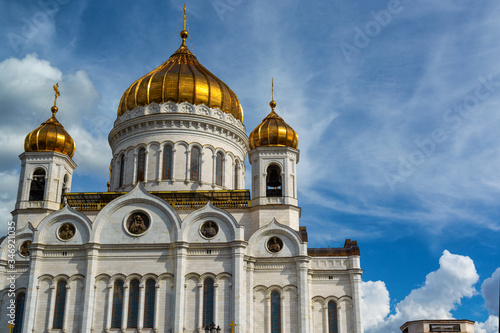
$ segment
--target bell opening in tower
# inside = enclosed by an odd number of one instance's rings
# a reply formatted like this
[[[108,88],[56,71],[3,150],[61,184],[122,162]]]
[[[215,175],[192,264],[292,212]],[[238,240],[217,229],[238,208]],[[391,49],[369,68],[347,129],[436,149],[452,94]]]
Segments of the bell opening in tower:
[[[268,167],[267,171],[266,184],[266,197],[282,197],[282,186],[281,169],[277,164],[273,164]]]
[[[29,198],[29,201],[43,201],[44,197],[45,187],[45,170],[44,170],[40,168],[35,170],[33,174],[33,178],[31,182]]]

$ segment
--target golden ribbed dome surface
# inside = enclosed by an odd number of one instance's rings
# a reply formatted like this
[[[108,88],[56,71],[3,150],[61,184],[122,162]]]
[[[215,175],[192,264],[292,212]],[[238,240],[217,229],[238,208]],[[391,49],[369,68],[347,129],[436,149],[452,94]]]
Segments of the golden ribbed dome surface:
[[[53,151],[68,155],[69,157],[73,157],[75,149],[75,143],[71,136],[66,131],[62,125],[58,121],[55,117],[55,113],[57,112],[57,107],[53,106],[52,109],[53,114],[51,118],[41,124],[41,125],[26,136],[24,146],[26,152],[32,152]]]
[[[251,150],[258,147],[277,146],[286,146],[294,148],[298,148],[298,135],[280,116],[275,113],[274,108],[276,104],[273,100],[270,104],[272,108],[271,112],[252,132],[249,137],[249,145]]]
[[[223,82],[201,65],[197,59],[186,46],[187,30],[180,33],[183,40],[180,47],[168,60],[158,67],[136,81],[125,91],[121,99],[117,114],[120,116],[128,110],[132,110],[138,106],[144,106],[154,102],[159,104],[171,101],[176,103],[187,102],[197,105],[204,104],[213,108],[218,108],[243,122],[243,112],[236,94]]]

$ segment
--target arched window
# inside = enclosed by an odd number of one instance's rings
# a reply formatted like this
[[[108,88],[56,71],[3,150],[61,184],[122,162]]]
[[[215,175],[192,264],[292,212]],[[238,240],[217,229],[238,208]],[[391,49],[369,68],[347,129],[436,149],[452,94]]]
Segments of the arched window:
[[[194,181],[199,181],[200,179],[200,152],[199,148],[195,147],[194,146],[191,150],[190,179]]]
[[[224,158],[222,153],[220,152],[218,152],[216,156],[216,184],[222,186],[222,185],[223,179],[222,181],[223,175],[223,160]]]
[[[338,333],[338,329],[337,310],[337,305],[334,301],[330,301],[328,304],[328,313],[329,333]]]
[[[138,321],[139,299],[139,280],[135,279],[130,282],[129,293],[128,319],[127,326],[129,328],[138,328]]]
[[[43,201],[44,199],[45,183],[45,178],[46,174],[44,169],[39,168],[34,171],[33,176],[31,183],[29,198],[29,201]]]
[[[111,328],[121,328],[122,324],[123,296],[123,292],[124,290],[123,285],[123,281],[117,279],[114,284],[113,296],[112,311]]]
[[[238,189],[239,175],[239,162],[240,161],[236,160],[234,171],[234,189],[236,190]]]
[[[279,292],[275,291],[274,290],[271,294],[271,333],[281,333],[281,296]]]
[[[206,278],[204,282],[203,295],[203,327],[207,326],[214,322],[214,280],[210,278]]]
[[[139,149],[137,160],[137,175],[136,180],[137,182],[144,181],[145,177],[145,166],[146,152],[144,148],[140,148],[142,149]]]
[[[53,329],[62,329],[63,327],[64,316],[64,312],[66,300],[67,282],[65,281],[59,281],[57,284],[55,304],[54,312],[53,325]]]
[[[25,295],[25,293],[20,293],[17,295],[16,302],[15,317],[14,328],[13,333],[21,333],[22,329],[22,323],[24,311]]]
[[[119,183],[119,187],[123,186],[124,185],[125,169],[125,157],[123,153],[120,159],[120,166]]]
[[[267,184],[266,195],[268,197],[281,197],[282,195],[282,185],[281,170],[279,166],[275,164],[271,164],[267,169],[266,186]]]
[[[173,151],[171,146],[167,145],[164,147],[163,154],[163,179],[172,179],[172,157]]]
[[[144,328],[154,328],[155,305],[155,296],[156,298],[155,292],[156,284],[153,279],[148,279],[146,283],[145,295],[144,322]]]

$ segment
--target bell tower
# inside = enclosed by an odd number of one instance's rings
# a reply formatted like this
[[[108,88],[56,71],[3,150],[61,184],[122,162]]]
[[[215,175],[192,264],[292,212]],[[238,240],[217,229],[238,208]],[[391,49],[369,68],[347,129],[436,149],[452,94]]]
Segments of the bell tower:
[[[299,162],[298,137],[297,133],[275,112],[276,103],[273,95],[273,99],[269,104],[271,108],[271,112],[252,132],[249,137],[249,160],[252,166],[252,206],[277,205],[298,206],[297,193],[296,164]]]
[[[24,227],[28,221],[41,221],[40,215],[47,215],[53,211],[59,210],[63,201],[63,194],[70,191],[72,175],[76,165],[72,159],[75,149],[75,142],[55,117],[58,110],[56,105],[57,99],[60,94],[57,83],[54,87],[55,97],[54,105],[51,109],[52,117],[47,120],[25,137],[25,152],[19,156],[21,160],[21,170],[15,209],[12,214],[18,229]]]

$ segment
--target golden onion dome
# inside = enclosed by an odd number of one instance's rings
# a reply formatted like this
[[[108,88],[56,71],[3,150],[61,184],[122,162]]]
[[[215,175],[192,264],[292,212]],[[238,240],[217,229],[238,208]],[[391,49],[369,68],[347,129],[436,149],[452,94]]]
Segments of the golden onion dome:
[[[121,117],[127,110],[131,110],[138,106],[144,106],[154,102],[159,104],[169,101],[180,103],[186,101],[195,105],[203,104],[213,108],[218,108],[243,122],[243,112],[236,94],[223,82],[201,65],[197,59],[186,46],[187,30],[181,32],[182,43],[178,50],[165,62],[161,65],[136,81],[125,91],[121,99],[117,114]]]
[[[276,107],[276,103],[273,99],[269,104],[272,109],[271,113],[253,130],[249,137],[249,145],[251,150],[258,147],[281,146],[286,146],[298,149],[298,135],[280,116],[275,113],[274,108]]]
[[[34,152],[53,151],[68,155],[69,157],[73,157],[75,149],[75,143],[71,136],[66,131],[62,125],[58,121],[55,117],[55,113],[59,110],[56,106],[51,107],[52,117],[45,121],[41,125],[26,136],[24,146],[26,152]]]

